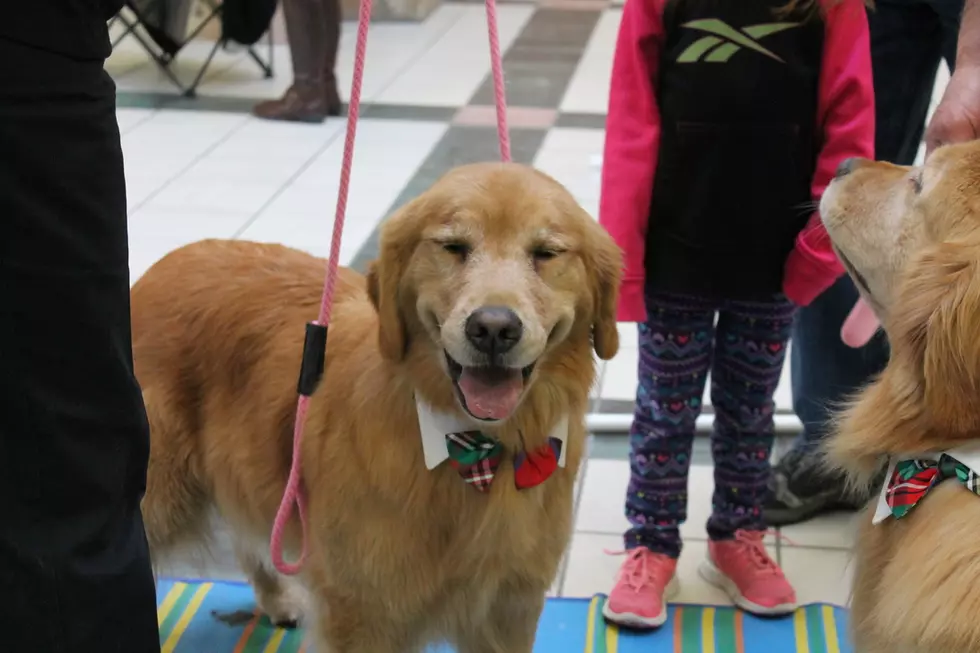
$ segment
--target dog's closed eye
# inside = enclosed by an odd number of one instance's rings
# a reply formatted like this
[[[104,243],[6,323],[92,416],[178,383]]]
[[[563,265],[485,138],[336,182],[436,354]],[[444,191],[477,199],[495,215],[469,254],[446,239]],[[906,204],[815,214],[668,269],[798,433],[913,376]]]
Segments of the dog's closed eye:
[[[566,251],[557,247],[541,245],[534,247],[531,251],[531,255],[535,262],[547,261],[557,257]]]
[[[464,262],[470,253],[471,248],[467,243],[457,240],[441,241],[440,246],[447,252],[457,257]]]

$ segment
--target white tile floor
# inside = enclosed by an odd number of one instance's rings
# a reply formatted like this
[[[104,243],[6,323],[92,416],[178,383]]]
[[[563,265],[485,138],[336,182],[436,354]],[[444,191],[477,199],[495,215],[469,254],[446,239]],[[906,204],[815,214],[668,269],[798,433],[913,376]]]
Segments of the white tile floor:
[[[328,249],[345,123],[337,118],[319,126],[274,124],[254,120],[246,114],[122,108],[119,114],[126,160],[130,215],[131,268],[134,279],[170,249],[206,237],[235,237],[281,242],[322,254]],[[482,6],[446,4],[422,24],[388,23],[373,27],[366,69],[364,100],[384,103],[456,107],[464,105],[489,71]],[[448,127],[441,121],[363,119],[360,124],[342,262],[347,264]],[[627,461],[592,459],[583,477],[574,540],[556,593],[568,596],[588,595],[609,589],[620,559],[603,551],[622,547],[623,497],[629,473]],[[784,539],[771,542],[802,599],[845,603],[852,525],[847,517],[833,516],[783,530]],[[595,161],[603,142],[599,129],[550,129],[534,163],[563,182],[592,214],[597,212],[599,176]],[[602,114],[605,109],[611,55],[620,15],[614,8],[602,16],[560,105],[563,111]],[[725,603],[725,597],[699,579],[694,569],[706,550],[704,524],[710,509],[712,467],[696,465],[690,477],[690,521],[682,528],[686,543],[681,565],[682,601]],[[273,97],[289,83],[288,49],[278,46],[276,79],[264,80],[241,53],[220,53],[200,90],[202,96]],[[124,44],[107,64],[121,91],[171,92],[169,85],[136,48]],[[603,369],[602,397],[629,401],[633,398],[637,351],[634,326],[622,328],[623,350]],[[529,5],[504,5],[499,8],[502,46],[510,44],[533,13]],[[338,72],[343,89],[350,83],[354,25],[346,24]],[[780,409],[790,409],[788,386],[784,381],[777,394]],[[195,44],[181,57],[201,57],[207,44]],[[179,64],[181,76],[189,79],[194,65]],[[937,95],[946,82],[945,69],[937,85]]]
[[[561,105],[562,111],[589,113],[606,113],[610,80],[610,70],[620,19],[620,12],[610,11],[603,14],[594,31],[578,68],[566,92]]]

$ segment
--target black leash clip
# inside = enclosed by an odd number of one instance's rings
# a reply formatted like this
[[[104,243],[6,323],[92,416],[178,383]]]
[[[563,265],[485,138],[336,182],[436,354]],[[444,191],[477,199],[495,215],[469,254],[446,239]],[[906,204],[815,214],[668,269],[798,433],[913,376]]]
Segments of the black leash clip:
[[[325,361],[325,354],[327,339],[327,326],[312,322],[307,324],[298,385],[298,393],[303,396],[310,397],[316,390],[323,376]]]

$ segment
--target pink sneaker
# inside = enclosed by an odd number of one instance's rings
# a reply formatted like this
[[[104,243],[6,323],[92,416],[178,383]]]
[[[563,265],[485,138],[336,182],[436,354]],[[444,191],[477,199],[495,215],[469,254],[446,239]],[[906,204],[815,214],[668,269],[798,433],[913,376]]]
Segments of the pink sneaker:
[[[795,611],[797,607],[795,592],[776,563],[768,554],[763,543],[765,533],[761,531],[738,531],[734,540],[709,542],[708,557],[701,565],[700,572],[705,580],[726,592],[737,606],[753,614],[764,616],[782,615]]]
[[[626,552],[628,557],[620,569],[615,586],[611,591],[603,609],[603,615],[609,620],[619,625],[635,628],[655,628],[664,624],[667,618],[666,600],[675,594],[678,587],[676,576],[677,560],[664,555],[654,553],[642,546]]]

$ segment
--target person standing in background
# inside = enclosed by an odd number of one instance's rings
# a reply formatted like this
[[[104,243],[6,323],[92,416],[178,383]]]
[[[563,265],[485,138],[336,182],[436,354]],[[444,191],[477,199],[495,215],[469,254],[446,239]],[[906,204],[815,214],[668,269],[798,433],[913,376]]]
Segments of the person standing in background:
[[[33,0],[7,3],[0,27],[0,340],[0,592],[0,649],[6,653],[159,653],[154,582],[140,508],[145,487],[149,445],[147,418],[133,368],[130,317],[126,188],[113,82],[103,67],[110,48],[106,21],[123,6],[122,0]]]
[[[335,68],[341,32],[341,0],[283,0],[282,6],[290,49],[294,76],[293,83],[281,98],[260,103],[253,109],[255,115],[263,119],[319,123],[329,116],[340,116],[342,106],[335,75]]]
[[[845,488],[843,476],[823,470],[814,454],[830,430],[833,412],[886,365],[889,354],[885,334],[879,331],[858,349],[841,342],[842,325],[859,298],[852,280],[846,275],[796,315],[792,333],[791,372],[794,409],[804,428],[792,447],[774,466],[766,517],[769,526],[783,526],[801,522],[828,511],[858,509],[870,496],[850,496]],[[939,64],[944,60],[954,72],[963,63],[957,59],[957,37],[964,0],[877,0],[868,14],[876,107],[876,158],[902,165],[914,164],[922,140]],[[973,89],[980,90],[980,79],[975,71],[965,71],[958,79],[972,79]],[[972,53],[971,64],[980,65],[979,53]],[[871,311],[863,310],[865,320]],[[979,33],[972,40],[980,41]]]
[[[714,422],[711,445],[714,468],[713,512],[707,523],[708,551],[699,572],[745,610],[760,615],[786,614],[796,610],[796,593],[764,544],[764,505],[768,494],[775,394],[796,307],[808,304],[844,273],[818,215],[810,209],[846,158],[873,156],[874,109],[867,21],[863,2],[850,0],[626,0],[616,45],[605,142],[599,219],[625,253],[626,268],[619,298],[618,320],[637,323],[640,352],[634,417],[630,432],[630,481],[624,508],[632,527],[624,534],[625,560],[602,612],[607,619],[626,626],[656,628],[667,620],[666,601],[677,585],[677,562],[683,548],[679,528],[686,519],[688,481],[695,430],[709,369]]]

